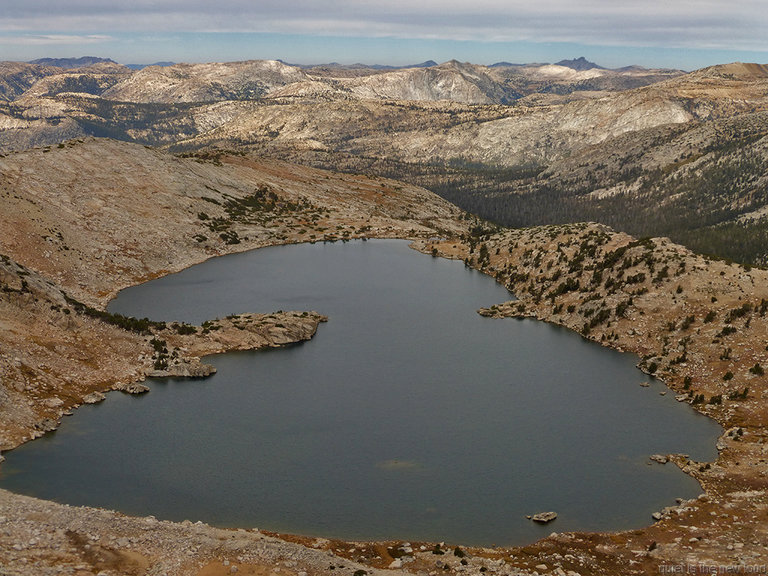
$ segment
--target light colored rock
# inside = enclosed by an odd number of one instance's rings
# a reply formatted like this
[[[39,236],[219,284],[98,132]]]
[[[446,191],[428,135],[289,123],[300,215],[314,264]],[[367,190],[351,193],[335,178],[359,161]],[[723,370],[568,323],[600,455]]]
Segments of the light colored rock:
[[[154,370],[147,373],[147,376],[153,378],[175,377],[192,378],[203,378],[211,375],[216,372],[216,368],[211,365],[202,363],[196,358],[180,360],[178,364],[170,365],[167,369],[161,370]]]
[[[538,523],[549,523],[557,518],[557,513],[552,511],[548,511],[550,512],[545,512],[537,513],[532,516],[531,520]]]
[[[127,383],[116,385],[114,389],[120,391],[130,394],[142,394],[150,391],[149,387],[143,384],[136,382],[130,382],[132,383]]]
[[[106,399],[106,395],[100,392],[96,391],[91,393],[87,395],[82,399],[85,404],[93,404],[98,403]]]
[[[42,433],[50,432],[57,428],[59,423],[52,419],[46,418],[36,424],[35,423],[35,428]]]

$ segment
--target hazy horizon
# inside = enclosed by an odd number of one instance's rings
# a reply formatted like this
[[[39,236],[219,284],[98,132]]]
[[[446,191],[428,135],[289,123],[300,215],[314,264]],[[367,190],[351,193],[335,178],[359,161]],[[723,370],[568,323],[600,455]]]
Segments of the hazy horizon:
[[[118,64],[131,67],[146,67],[156,65],[192,64],[205,63],[227,63],[266,60],[272,60],[281,62],[287,65],[307,68],[325,66],[357,66],[375,68],[381,67],[402,68],[422,66],[428,62],[432,62],[437,66],[453,61],[477,65],[492,66],[501,64],[520,65],[554,65],[560,62],[573,61],[583,58],[599,67],[607,69],[617,69],[633,66],[643,66],[640,64],[632,63],[615,66],[607,66],[602,62],[593,60],[580,55],[576,56],[564,56],[556,60],[548,61],[521,61],[501,60],[493,62],[477,62],[455,58],[440,60],[429,58],[423,60],[395,64],[383,61],[362,61],[358,60],[345,62],[333,61],[291,61],[281,58],[249,58],[229,60],[178,60],[130,61],[126,60],[121,61],[108,55],[94,54],[76,55],[48,55],[28,60],[5,60],[13,62],[35,63],[41,60],[74,60],[91,58],[102,60],[110,60]],[[656,67],[646,66],[646,68],[673,69],[689,72],[700,68],[684,68],[679,66],[660,66]],[[705,68],[709,66],[736,62],[736,60],[714,62],[701,67]],[[767,66],[766,62],[756,62]]]
[[[431,60],[443,62],[453,59],[487,65],[502,61],[518,63],[551,62],[582,56],[607,68],[636,65],[690,70],[733,61],[768,63],[768,42],[763,31],[768,27],[768,14],[759,0],[735,0],[730,3],[650,0],[642,4],[625,0],[593,0],[576,3],[563,0],[542,0],[534,4],[517,1],[477,0],[470,4],[456,0],[426,0],[418,4],[401,0],[327,0],[321,3],[308,0],[222,0],[215,4],[198,0],[139,0],[122,6],[91,0],[39,0],[5,5],[0,23],[0,60],[28,61],[45,57],[72,57],[76,54],[95,54],[128,64],[148,64],[160,61],[199,62],[275,59],[303,64],[338,62],[342,64],[362,63],[400,66]]]
[[[121,65],[132,66],[170,65],[179,64],[212,63],[219,62],[224,63],[254,61],[265,60],[282,62],[283,64],[305,68],[324,66],[359,66],[402,68],[412,66],[420,66],[430,63],[437,66],[453,61],[490,66],[503,64],[516,65],[552,65],[567,61],[573,61],[584,59],[603,68],[609,68],[600,62],[596,62],[582,56],[565,56],[555,61],[518,61],[500,60],[495,62],[485,63],[474,62],[457,58],[450,58],[446,60],[437,60],[433,58],[427,58],[426,60],[409,62],[402,64],[394,64],[390,62],[368,61],[351,61],[347,62],[329,61],[289,61],[282,58],[254,58],[235,60],[202,60],[196,61],[186,60],[159,60],[142,62],[126,61],[120,61],[107,55],[95,54],[69,55],[51,55],[18,62],[35,63],[45,60],[74,60],[95,59],[105,61],[109,60]]]

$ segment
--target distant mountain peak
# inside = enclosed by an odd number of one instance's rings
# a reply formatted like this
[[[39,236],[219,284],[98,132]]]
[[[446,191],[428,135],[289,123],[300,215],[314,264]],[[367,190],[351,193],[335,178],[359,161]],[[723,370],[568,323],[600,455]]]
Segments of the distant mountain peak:
[[[578,58],[569,60],[562,60],[556,63],[556,65],[567,67],[577,71],[583,71],[593,69],[604,69],[604,68],[594,63],[587,60],[583,56]]]
[[[117,64],[113,59],[88,56],[83,57],[75,58],[43,58],[31,61],[30,63],[33,64],[57,67],[62,68],[77,68],[90,66],[96,64],[102,63]]]

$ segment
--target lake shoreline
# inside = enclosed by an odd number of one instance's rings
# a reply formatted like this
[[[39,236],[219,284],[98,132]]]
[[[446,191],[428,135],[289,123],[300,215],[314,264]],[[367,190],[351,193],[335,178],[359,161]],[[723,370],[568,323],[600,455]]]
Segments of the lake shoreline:
[[[277,542],[261,533],[217,529],[190,523],[160,523],[106,511],[65,506],[0,491],[0,552],[17,574],[110,572],[141,575],[149,569],[175,574],[197,573],[212,563],[222,575],[237,563],[263,571],[277,567],[291,575],[339,574],[339,569],[398,572],[493,573],[657,574],[662,566],[750,566],[768,563],[768,485],[763,468],[766,458],[766,382],[754,365],[764,366],[762,343],[768,341],[767,323],[759,311],[768,289],[768,272],[703,259],[662,239],[633,245],[622,259],[608,265],[606,255],[635,241],[596,224],[470,234],[477,222],[427,192],[381,179],[335,175],[273,163],[260,167],[249,159],[223,159],[224,167],[189,160],[176,163],[210,179],[252,170],[281,195],[294,199],[322,192],[321,202],[332,207],[330,214],[314,209],[319,218],[311,227],[305,216],[271,227],[229,219],[229,229],[244,238],[239,245],[196,241],[194,234],[211,234],[198,212],[224,219],[223,194],[209,189],[190,199],[182,191],[161,188],[182,178],[160,170],[148,190],[137,191],[128,184],[106,202],[128,202],[121,210],[102,215],[79,205],[75,197],[98,198],[106,193],[86,180],[76,186],[60,183],[65,211],[54,203],[29,203],[19,212],[23,221],[59,221],[65,237],[91,233],[84,222],[97,231],[98,239],[46,257],[47,244],[39,235],[12,234],[2,248],[15,262],[2,263],[3,283],[11,290],[3,301],[8,350],[1,360],[7,385],[2,436],[4,450],[52,426],[89,394],[139,381],[154,362],[148,339],[74,310],[65,294],[97,308],[120,288],[183,268],[216,255],[274,244],[370,237],[414,239],[425,252],[460,259],[502,281],[521,299],[487,311],[493,316],[532,316],[568,327],[606,345],[637,353],[643,365],[681,396],[705,397],[694,406],[725,426],[719,457],[713,464],[678,461],[705,489],[705,497],[678,505],[649,527],[618,533],[556,533],[530,546],[504,549],[466,549],[466,559],[447,547],[421,550],[401,543],[346,543],[285,535]],[[58,150],[25,152],[23,160],[43,171],[49,159],[61,155],[67,166],[88,173],[78,162],[92,163],[93,155],[117,166],[155,166],[163,154],[126,144],[93,142]],[[617,290],[608,296],[602,287],[630,257]],[[595,270],[586,267],[601,261],[604,277],[591,288]],[[158,217],[164,220],[167,236],[155,240]],[[651,274],[648,252],[659,252]],[[167,203],[158,215],[158,189]],[[54,184],[60,167],[45,172]],[[639,293],[645,285],[664,291]],[[549,254],[562,259],[548,268]],[[688,388],[681,367],[691,372]],[[666,265],[668,275],[653,284]],[[710,310],[717,321],[704,322]],[[285,541],[302,544],[282,549]],[[694,322],[681,330],[691,314]],[[435,243],[433,238],[457,238]]]
[[[577,550],[583,548],[581,557],[592,556],[587,550],[597,546],[603,550],[603,561],[606,570],[622,557],[621,550],[634,547],[633,557],[637,557],[637,543],[649,540],[656,545],[650,550],[646,549],[641,556],[655,566],[662,560],[667,562],[670,554],[677,552],[681,520],[691,521],[692,517],[705,518],[714,510],[720,509],[729,490],[736,495],[727,502],[732,510],[734,501],[749,506],[749,499],[757,495],[762,496],[761,491],[732,491],[733,481],[727,475],[728,462],[722,463],[724,448],[741,448],[741,438],[726,432],[719,444],[720,456],[716,464],[717,475],[713,479],[700,469],[700,463],[690,461],[680,455],[669,455],[669,462],[695,478],[704,486],[705,493],[696,499],[684,501],[661,512],[661,521],[641,529],[611,533],[556,533],[534,544],[517,548],[483,548],[461,547],[466,553],[472,555],[474,565],[479,568],[503,561],[503,566],[513,566],[524,574],[526,567],[533,572],[540,563],[559,556],[558,550]],[[277,538],[279,542],[296,543],[302,548],[309,546],[328,550],[338,554],[337,562],[351,561],[355,553],[366,550],[366,554],[378,553],[360,565],[368,569],[374,568],[381,569],[398,566],[397,559],[405,557],[406,561],[398,565],[410,571],[425,567],[434,563],[433,543],[419,543],[426,549],[413,551],[401,556],[399,548],[403,544],[396,542],[366,544],[305,536],[281,534],[262,531],[258,533]],[[573,329],[562,318],[528,307],[531,303],[523,298],[502,304],[494,309],[478,310],[483,315],[500,318],[528,317]],[[621,351],[637,352],[636,340],[624,339],[608,343],[593,336],[588,339]],[[422,238],[405,238],[413,243],[413,248],[429,254],[436,245]],[[47,510],[46,514],[57,516],[59,504],[37,500],[35,505]],[[9,510],[17,508],[14,499],[26,497],[0,492]],[[63,506],[67,511],[80,509],[85,516],[103,513],[86,507]],[[197,525],[196,532],[219,532],[218,528]],[[451,245],[468,253],[468,244],[451,240]],[[710,552],[715,559],[722,550],[718,547]],[[454,259],[463,259],[447,251],[445,256]],[[725,544],[724,549],[729,551],[741,549]],[[179,523],[163,522],[176,530]],[[534,556],[539,564],[532,564],[529,556]],[[744,430],[748,436],[752,431],[744,426]],[[656,371],[654,375],[667,380]],[[730,534],[724,527],[722,535]],[[639,366],[648,370],[641,361]],[[102,525],[101,530],[111,531]],[[604,569],[598,567],[597,574]],[[606,556],[608,549],[613,553]],[[479,269],[486,274],[490,271]],[[522,303],[526,308],[520,309]]]
[[[452,261],[425,256],[411,249],[408,241],[378,240],[331,244],[282,246],[220,258],[120,293],[107,309],[112,313],[191,323],[223,342],[246,333],[247,325],[230,311],[296,308],[320,310],[332,318],[316,341],[276,353],[229,354],[203,360],[219,369],[214,381],[196,384],[147,382],[153,392],[138,400],[120,396],[75,415],[54,437],[21,449],[7,461],[18,475],[0,482],[0,487],[79,505],[104,506],[136,515],[153,514],[172,521],[192,517],[221,526],[265,526],[273,530],[334,538],[444,540],[475,546],[528,544],[549,532],[524,518],[542,508],[558,510],[558,530],[616,531],[643,525],[652,513],[682,497],[693,498],[702,491],[699,483],[669,466],[646,466],[650,454],[687,451],[700,461],[713,459],[720,428],[663,394],[657,381],[648,392],[637,385],[645,379],[630,356],[615,353],[541,322],[499,322],[476,315],[476,307],[505,302],[510,293],[492,278]],[[154,336],[163,353],[152,358],[175,368],[179,349],[197,353],[188,335]],[[167,484],[174,477],[188,498],[177,502]],[[196,426],[187,422],[183,414],[206,415]],[[123,458],[131,458],[132,466],[117,476],[107,470],[122,470]],[[132,488],[138,481],[147,484],[140,499]],[[45,478],[51,466],[62,470],[55,478]],[[153,439],[157,444],[149,450],[135,450]],[[568,478],[556,473],[567,462]],[[290,313],[288,323],[301,319],[299,313]],[[218,471],[229,470],[226,481]]]
[[[695,462],[683,455],[665,455],[669,461],[700,482],[705,492],[696,502],[683,502],[659,512],[659,521],[645,529],[623,535],[641,558],[661,559],[674,565],[693,565],[686,559],[701,553],[714,561],[729,557],[735,562],[750,543],[765,542],[766,529],[756,521],[768,507],[768,482],[763,466],[768,456],[768,439],[763,428],[768,414],[763,399],[768,393],[762,368],[767,359],[768,323],[765,316],[768,300],[768,272],[699,256],[663,238],[639,241],[598,224],[582,224],[494,232],[463,245],[451,243],[420,243],[419,250],[460,260],[502,282],[518,299],[477,311],[489,318],[531,318],[562,326],[604,346],[638,356],[638,368],[662,380],[679,401],[685,402],[722,425],[724,432],[717,444],[719,455],[715,462]],[[765,559],[768,550],[761,546],[756,557]],[[683,517],[692,524],[681,530]],[[734,512],[723,519],[722,508]]]

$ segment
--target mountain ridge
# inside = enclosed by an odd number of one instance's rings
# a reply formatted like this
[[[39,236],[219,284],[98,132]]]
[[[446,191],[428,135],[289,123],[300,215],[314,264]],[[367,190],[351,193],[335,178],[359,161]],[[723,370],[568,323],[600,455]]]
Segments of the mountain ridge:
[[[28,63],[46,66],[52,66],[62,68],[78,68],[90,66],[103,63],[112,64],[116,64],[118,63],[109,58],[104,58],[92,56],[82,56],[84,57],[72,58],[39,58]]]
[[[763,180],[752,164],[763,155],[760,143],[764,112],[768,110],[768,67],[758,64],[730,63],[692,71],[631,69],[620,72],[592,68],[581,71],[555,64],[526,67],[491,67],[453,60],[435,66],[392,70],[301,69],[272,60],[232,63],[179,64],[133,71],[121,65],[103,63],[72,70],[29,64],[0,63],[0,154],[89,136],[110,137],[185,153],[208,149],[230,149],[252,151],[318,167],[338,167],[396,177],[430,188],[489,219],[522,225],[548,223],[557,213],[557,222],[583,218],[602,220],[640,235],[659,232],[697,247],[754,264],[765,262],[766,255],[744,230],[761,239],[766,222],[746,214],[763,215]],[[726,134],[726,146],[743,146],[750,154],[739,169],[736,155],[723,151],[733,168],[747,171],[749,178],[731,179],[738,184],[730,197],[739,208],[725,208],[718,199],[686,192],[678,197],[695,203],[707,223],[693,218],[681,222],[681,230],[659,225],[672,220],[636,204],[638,196],[652,186],[655,206],[664,202],[664,190],[676,188],[672,181],[656,177],[656,171],[672,171],[692,186],[700,166],[702,175],[717,173],[718,133]],[[694,160],[686,161],[668,145],[677,141]],[[723,240],[728,233],[744,239],[729,246]],[[744,138],[739,123],[752,127]],[[549,216],[536,206],[550,206]],[[692,236],[698,229],[702,242]],[[640,150],[633,141],[645,143]]]
[[[568,59],[557,62],[556,65],[568,67],[578,71],[581,71],[593,69],[606,69],[593,62],[589,61],[584,57],[582,56],[577,58],[568,60]]]

